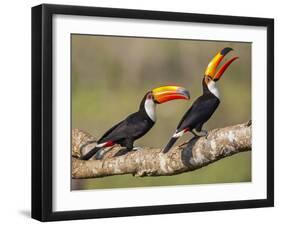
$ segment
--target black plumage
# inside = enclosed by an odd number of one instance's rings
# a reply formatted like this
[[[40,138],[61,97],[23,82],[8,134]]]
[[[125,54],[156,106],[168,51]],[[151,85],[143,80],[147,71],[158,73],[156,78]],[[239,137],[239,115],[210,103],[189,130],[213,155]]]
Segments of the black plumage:
[[[104,146],[94,148],[85,155],[79,158],[83,160],[89,160],[94,154],[98,160],[103,157],[97,152],[103,148],[108,146],[112,146],[114,144],[119,144],[126,149],[121,150],[115,155],[118,156],[124,154],[133,149],[134,141],[141,137],[149,131],[153,126],[156,123],[150,119],[145,110],[145,102],[147,98],[152,98],[151,92],[148,92],[144,97],[141,103],[138,111],[130,115],[107,131],[102,137],[98,140],[97,145],[104,144]]]
[[[209,120],[209,119],[213,114],[216,110],[220,103],[220,102],[219,98],[214,95],[208,88],[205,82],[205,77],[202,82],[203,90],[203,95],[202,95],[195,100],[193,104],[189,109],[184,115],[178,125],[176,131],[176,133],[180,133],[182,131],[186,132],[187,131],[191,131],[194,129],[198,132],[202,132],[202,127],[205,122]],[[179,137],[172,137],[166,146],[163,151],[165,153],[169,151],[171,147],[172,147]]]
[[[220,100],[214,94],[210,92],[207,88],[205,89],[206,85],[204,81],[203,83],[204,91],[203,95],[202,95],[196,99],[191,107],[185,114],[178,125],[177,129],[178,131],[182,131],[183,129],[187,129],[190,131],[194,129],[195,127],[196,131],[200,132],[204,123],[211,117],[219,105],[220,104]]]

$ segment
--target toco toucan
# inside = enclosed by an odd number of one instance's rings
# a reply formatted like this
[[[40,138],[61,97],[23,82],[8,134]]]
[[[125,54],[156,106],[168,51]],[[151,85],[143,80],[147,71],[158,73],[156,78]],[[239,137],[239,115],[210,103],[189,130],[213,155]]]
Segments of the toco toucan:
[[[103,148],[112,146],[115,144],[119,144],[125,149],[121,149],[115,156],[119,156],[124,154],[132,150],[134,141],[146,134],[153,126],[156,120],[156,105],[161,104],[168,101],[176,99],[190,99],[189,92],[185,88],[177,86],[161,86],[150,91],[146,93],[140,104],[138,111],[130,115],[122,121],[117,124],[110,129],[97,141],[97,145],[91,150],[83,156],[79,158],[83,160],[88,160],[94,155],[95,159],[102,159],[104,152],[105,152]]]
[[[222,60],[226,54],[234,49],[228,47],[223,49],[218,53],[215,56],[210,62],[207,67],[202,81],[203,93],[200,97],[195,100],[193,104],[185,114],[179,123],[175,132],[163,151],[164,153],[168,152],[177,140],[180,137],[186,132],[188,131],[192,133],[196,136],[206,136],[208,131],[203,131],[202,127],[205,122],[209,120],[209,119],[215,111],[220,103],[219,92],[217,88],[216,83],[221,77],[230,64],[239,57],[234,57],[224,64],[218,71],[216,70],[219,64]]]

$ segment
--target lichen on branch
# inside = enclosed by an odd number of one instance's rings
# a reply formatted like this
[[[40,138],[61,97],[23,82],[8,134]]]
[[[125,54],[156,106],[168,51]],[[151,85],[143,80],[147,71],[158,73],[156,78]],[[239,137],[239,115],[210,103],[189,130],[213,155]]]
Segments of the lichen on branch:
[[[80,179],[85,178],[93,178],[109,176],[113,175],[130,174],[137,176],[162,176],[173,175],[198,169],[207,165],[220,159],[237,153],[251,150],[251,120],[249,122],[223,128],[215,129],[209,132],[207,137],[195,137],[187,142],[173,148],[166,154],[162,154],[162,149],[158,148],[143,147],[141,150],[130,152],[122,156],[114,157],[114,154],[118,152],[122,147],[118,145],[111,147],[105,155],[103,160],[89,160],[85,161],[77,159],[79,156],[86,153],[96,145],[96,138],[89,134],[77,129],[72,130],[72,178]]]

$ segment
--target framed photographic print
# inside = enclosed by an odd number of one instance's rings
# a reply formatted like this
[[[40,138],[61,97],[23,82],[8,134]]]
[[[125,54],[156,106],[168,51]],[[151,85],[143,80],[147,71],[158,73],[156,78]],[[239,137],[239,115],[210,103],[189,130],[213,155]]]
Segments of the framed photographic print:
[[[43,4],[32,8],[32,217],[41,221],[46,221],[127,216],[246,208],[267,207],[274,205],[273,157],[274,153],[274,98],[273,93],[274,69],[274,19],[183,13]]]

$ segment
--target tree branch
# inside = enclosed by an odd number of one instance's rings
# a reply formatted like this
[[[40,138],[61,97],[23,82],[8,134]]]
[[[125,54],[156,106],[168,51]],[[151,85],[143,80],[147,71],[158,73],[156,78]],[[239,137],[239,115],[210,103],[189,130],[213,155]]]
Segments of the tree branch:
[[[199,138],[195,137],[186,143],[171,149],[167,154],[163,154],[161,148],[150,148],[146,147],[142,150],[129,152],[125,155],[117,157],[113,157],[115,153],[119,151],[121,147],[117,145],[108,149],[111,149],[105,156],[103,160],[92,160],[84,161],[76,159],[80,156],[80,152],[85,153],[95,146],[96,139],[91,135],[75,128],[72,132],[72,137],[73,141],[72,146],[72,178],[92,178],[124,174],[131,174],[137,176],[162,176],[173,175],[198,169],[220,159],[237,153],[251,150],[251,121],[247,123],[241,124],[213,130],[209,132],[208,136]]]

